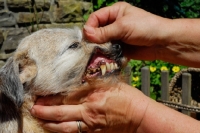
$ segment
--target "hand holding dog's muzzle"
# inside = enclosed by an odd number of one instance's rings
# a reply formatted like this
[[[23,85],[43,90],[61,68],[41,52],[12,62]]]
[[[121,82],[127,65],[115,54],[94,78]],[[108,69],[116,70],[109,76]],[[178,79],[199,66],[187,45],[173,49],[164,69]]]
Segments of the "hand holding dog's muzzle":
[[[124,133],[131,132],[136,129],[140,122],[144,112],[140,110],[146,110],[144,109],[140,109],[146,107],[145,101],[143,104],[145,106],[137,106],[141,99],[141,92],[123,83],[121,83],[114,87],[96,88],[87,93],[88,95],[79,99],[81,101],[75,105],[62,105],[63,97],[57,96],[51,96],[38,99],[38,100],[31,110],[31,112],[34,116],[43,120],[42,126],[46,129],[52,131],[56,132],[75,133],[82,131],[82,132],[95,133],[93,132],[104,133]],[[133,122],[131,118],[136,118]],[[139,107],[140,111],[134,111],[138,109]],[[134,98],[135,100],[131,100]],[[135,103],[131,103],[134,101]]]

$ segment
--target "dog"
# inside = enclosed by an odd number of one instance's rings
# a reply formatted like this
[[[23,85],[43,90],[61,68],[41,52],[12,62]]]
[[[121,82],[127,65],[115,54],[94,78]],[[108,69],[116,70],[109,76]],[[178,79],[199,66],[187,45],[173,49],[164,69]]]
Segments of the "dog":
[[[30,115],[30,110],[38,96],[43,96],[59,94],[70,99],[70,92],[76,92],[77,96],[80,96],[83,90],[99,83],[103,84],[105,83],[110,84],[110,82],[116,83],[121,79],[121,70],[126,64],[126,59],[122,54],[121,46],[118,44],[109,42],[104,44],[98,44],[90,43],[84,39],[81,29],[76,27],[69,29],[61,29],[57,28],[53,29],[42,29],[24,38],[20,43],[13,56],[9,58],[4,66],[0,70],[0,133],[49,133],[40,126],[38,119]]]

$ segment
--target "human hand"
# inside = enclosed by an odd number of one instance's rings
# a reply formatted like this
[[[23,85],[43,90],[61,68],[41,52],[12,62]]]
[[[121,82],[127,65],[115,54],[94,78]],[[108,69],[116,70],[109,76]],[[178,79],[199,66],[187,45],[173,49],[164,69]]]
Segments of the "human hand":
[[[123,83],[121,83],[116,86],[110,87],[109,88],[105,87],[100,87],[93,90],[95,91],[89,91],[86,96],[82,97],[78,100],[74,100],[73,97],[77,94],[69,94],[67,100],[64,97],[56,96],[45,97],[38,100],[31,110],[31,112],[34,116],[44,120],[42,126],[48,130],[55,132],[76,133],[78,132],[77,123],[75,122],[79,120],[83,122],[81,122],[81,126],[83,131],[87,131],[87,133],[92,133],[96,132],[101,133],[135,133],[141,121],[145,111],[147,104],[143,95],[141,92]],[[61,105],[64,103],[67,103],[72,105]],[[73,105],[71,104],[77,103],[79,105]]]
[[[114,5],[102,8],[99,10],[91,14],[86,23],[84,27],[84,32],[87,39],[96,43],[104,43],[113,40],[120,40],[124,42],[124,43],[137,45],[144,46],[150,46],[158,41],[159,33],[161,33],[159,26],[161,26],[163,21],[167,19],[163,18],[152,14],[142,9],[133,6],[127,3],[123,2],[118,2],[114,4]]]
[[[166,26],[164,26],[169,20],[152,14],[141,9],[124,2],[118,2],[111,6],[103,8],[91,14],[86,23],[83,31],[86,38],[90,41],[97,43],[102,43],[107,42],[113,40],[119,40],[127,44],[132,44],[132,46],[127,46],[128,48],[125,47],[125,55],[130,58],[149,60],[155,60],[157,51],[156,50],[156,44],[160,43],[160,41],[164,35],[163,31]]]

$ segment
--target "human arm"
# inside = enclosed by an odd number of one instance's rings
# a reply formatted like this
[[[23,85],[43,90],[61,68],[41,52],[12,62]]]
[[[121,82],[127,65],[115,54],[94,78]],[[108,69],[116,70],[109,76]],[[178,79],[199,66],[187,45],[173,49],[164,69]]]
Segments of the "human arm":
[[[124,83],[118,83],[118,85],[110,88],[97,88],[92,92],[88,95],[80,100],[80,104],[76,105],[68,105],[54,106],[62,104],[63,99],[61,97],[48,97],[38,100],[37,105],[33,105],[32,112],[36,117],[47,120],[43,123],[43,127],[48,129],[52,131],[60,132],[64,132],[71,131],[71,133],[77,132],[77,126],[75,121],[79,120],[83,121],[82,126],[84,131],[91,133],[95,132],[104,133],[145,133],[143,132],[152,133],[198,133],[200,130],[200,122],[165,106],[153,100],[146,96],[140,91]],[[57,99],[61,98],[60,100]]]
[[[200,38],[199,40],[200,32],[200,19],[169,19],[160,17],[155,15],[133,6],[124,2],[118,2],[112,6],[103,8],[91,14],[88,20],[84,29],[85,37],[90,41],[98,43],[102,43],[113,40],[119,40],[129,45],[124,48],[124,53],[127,57],[135,59],[148,60],[163,60],[169,62],[188,66],[199,67],[200,65]]]

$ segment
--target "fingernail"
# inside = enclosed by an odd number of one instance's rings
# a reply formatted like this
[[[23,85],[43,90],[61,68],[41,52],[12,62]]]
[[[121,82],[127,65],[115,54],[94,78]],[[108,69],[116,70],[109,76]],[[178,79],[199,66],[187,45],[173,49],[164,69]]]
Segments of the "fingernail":
[[[94,28],[90,26],[84,25],[84,30],[89,34],[94,34],[95,32]]]

